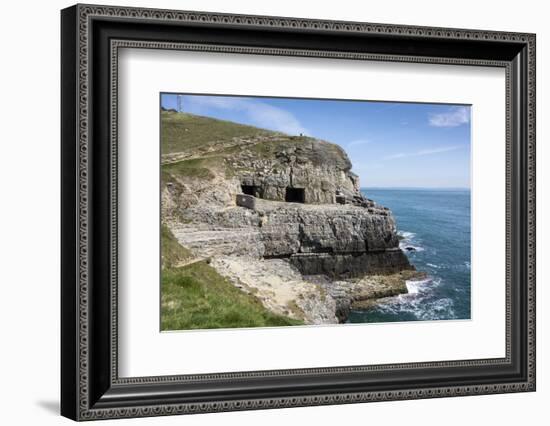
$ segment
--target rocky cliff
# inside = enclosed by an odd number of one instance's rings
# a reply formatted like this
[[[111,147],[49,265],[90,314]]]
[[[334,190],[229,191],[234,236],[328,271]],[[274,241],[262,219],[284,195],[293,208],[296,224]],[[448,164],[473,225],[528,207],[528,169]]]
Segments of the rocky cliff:
[[[278,277],[275,293],[293,282],[294,288],[301,288],[304,284],[296,284],[296,273],[302,277],[325,275],[330,280],[360,279],[365,276],[393,274],[414,269],[399,247],[395,221],[389,210],[360,194],[358,177],[351,172],[352,164],[344,151],[337,145],[310,137],[285,135],[230,123],[231,132],[223,133],[225,122],[175,112],[163,112],[163,126],[178,124],[178,130],[171,129],[171,137],[162,158],[162,203],[163,219],[171,228],[181,244],[203,257],[214,259],[220,271],[238,281],[239,261],[273,274],[270,262],[283,261],[293,270],[292,278]],[[292,299],[308,322],[334,322],[334,317],[310,305],[337,306],[326,287],[313,282],[307,284],[318,292],[317,297],[308,297],[308,303],[300,302],[299,297]],[[193,143],[195,133],[200,132],[202,143]],[[320,294],[328,295],[332,301],[321,302]],[[260,288],[251,278],[245,286]],[[277,312],[272,300],[264,303]],[[345,292],[351,301],[357,292]],[[213,132],[212,137],[204,136],[209,131]],[[268,291],[265,300],[271,299]],[[346,316],[338,315],[340,321]]]
[[[287,201],[287,188],[294,188],[303,189],[303,197],[299,202],[319,204],[331,204],[336,202],[336,196],[338,192],[352,196],[358,192],[358,179],[351,171],[351,164],[345,152],[338,146],[327,142],[306,137],[282,137],[273,137],[264,145],[258,145],[231,159],[230,165],[241,182],[242,186],[249,187],[253,190],[252,195],[263,199],[277,201]]]
[[[202,207],[191,207],[184,213],[188,220],[210,225],[216,230],[203,241],[198,241],[194,246],[214,246],[220,243],[216,237],[215,232],[227,243],[232,234],[236,240],[234,244],[226,245],[227,249],[222,249],[222,244],[218,250],[228,255],[232,253],[252,253],[256,256],[269,259],[274,258],[286,258],[305,275],[325,274],[336,277],[356,277],[368,274],[391,273],[406,269],[412,269],[407,258],[400,249],[393,217],[387,209],[379,207],[365,208],[352,205],[331,204],[327,205],[314,205],[256,200],[254,208],[250,209],[238,206],[219,209],[206,209]],[[241,244],[240,248],[234,246]]]

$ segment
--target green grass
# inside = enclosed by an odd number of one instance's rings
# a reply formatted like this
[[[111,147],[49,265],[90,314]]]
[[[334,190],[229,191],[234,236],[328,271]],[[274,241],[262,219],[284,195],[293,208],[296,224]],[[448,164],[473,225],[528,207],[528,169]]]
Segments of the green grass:
[[[167,154],[177,152],[182,152],[224,141],[229,141],[234,137],[244,138],[261,135],[272,134],[277,133],[266,130],[223,120],[183,113],[179,113],[168,111],[161,111],[161,132],[162,154]]]
[[[180,245],[167,226],[163,224],[161,226],[161,260],[162,268],[164,269],[173,267],[180,263],[192,258],[192,252]]]
[[[169,176],[164,177],[165,172],[168,175],[176,175],[186,177],[192,177],[201,179],[212,180],[215,176],[211,169],[215,164],[217,162],[215,158],[208,158],[202,159],[196,159],[184,160],[173,163],[163,165],[162,168],[163,176],[168,182]]]
[[[275,314],[266,309],[255,296],[242,292],[212,267],[204,260],[192,263],[179,267],[171,267],[177,262],[190,257],[190,251],[182,247],[172,235],[167,227],[163,227],[162,236],[163,259],[166,259],[166,266],[162,272],[161,307],[161,330],[170,330],[257,327],[300,325],[304,322]]]

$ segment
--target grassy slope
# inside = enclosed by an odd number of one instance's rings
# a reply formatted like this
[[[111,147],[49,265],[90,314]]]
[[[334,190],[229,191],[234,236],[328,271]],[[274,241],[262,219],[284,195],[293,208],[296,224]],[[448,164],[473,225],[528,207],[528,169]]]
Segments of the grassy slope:
[[[180,245],[167,226],[163,224],[161,227],[161,260],[162,268],[165,269],[176,267],[178,263],[184,262],[192,258],[192,252]]]
[[[263,135],[273,135],[277,133],[270,131],[236,123],[207,117],[184,113],[178,113],[170,111],[161,111],[161,132],[162,154],[167,154],[179,152],[195,152],[199,148],[217,145],[220,149],[208,154],[201,158],[193,158],[162,166],[162,178],[163,182],[173,181],[172,176],[190,177],[208,180],[212,179],[215,175],[213,171],[223,167],[223,160],[228,153],[232,152],[235,148],[221,149],[222,143],[231,141],[234,137],[247,138]]]
[[[212,180],[217,173],[224,172],[226,177],[230,177],[234,172],[229,164],[223,162],[227,157],[238,152],[241,148],[237,146],[224,146],[223,142],[231,142],[234,137],[245,139],[263,135],[278,136],[274,139],[253,145],[247,145],[247,149],[255,153],[258,158],[264,157],[271,158],[279,151],[311,139],[304,136],[291,136],[281,133],[208,117],[170,111],[161,111],[162,147],[162,153],[167,154],[179,152],[191,152],[196,158],[186,159],[171,163],[162,165],[162,182],[175,182],[174,177],[195,178],[206,180]],[[216,147],[206,152],[198,149],[208,147]],[[328,144],[329,149],[339,149],[336,145]]]
[[[178,113],[171,111],[161,111],[162,153],[167,154],[179,152],[190,152],[196,157],[161,166],[163,182],[173,181],[172,176],[190,177],[209,180],[215,176],[215,172],[225,171],[226,176],[230,176],[233,172],[228,164],[224,163],[224,159],[233,154],[237,153],[241,148],[237,146],[224,146],[224,142],[231,142],[233,138],[246,139],[263,135],[278,136],[268,142],[261,142],[254,145],[247,145],[247,149],[253,152],[259,158],[273,158],[278,152],[313,139],[306,136],[294,136],[268,130],[217,119],[185,113]],[[318,147],[309,153],[309,160],[316,164],[324,164],[328,161],[340,161],[343,168],[347,157],[340,146],[331,143],[316,141]],[[216,147],[207,151],[203,148]]]
[[[161,330],[168,330],[254,327],[299,325],[304,322],[273,314],[265,308],[258,299],[239,290],[205,261],[200,261],[177,267],[178,262],[183,262],[191,258],[191,252],[181,246],[170,232],[167,227],[163,226],[162,231],[162,257],[163,269],[162,273]]]
[[[161,130],[162,154],[166,154],[186,151],[216,143],[225,141],[229,141],[234,137],[246,138],[259,135],[276,134],[274,132],[254,127],[208,117],[194,115],[190,114],[167,111],[161,111]]]
[[[187,177],[193,177],[201,179],[209,180],[213,179],[215,175],[211,170],[217,166],[217,158],[211,158],[205,159],[199,158],[197,159],[190,159],[162,165],[161,169],[163,181],[168,182],[172,180],[168,177],[171,175],[175,175]]]

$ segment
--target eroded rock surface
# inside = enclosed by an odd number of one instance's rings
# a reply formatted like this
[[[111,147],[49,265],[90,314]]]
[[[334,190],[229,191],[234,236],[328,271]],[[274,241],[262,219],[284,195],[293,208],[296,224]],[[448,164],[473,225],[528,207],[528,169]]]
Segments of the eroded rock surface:
[[[207,246],[212,253],[226,254],[253,253],[256,257],[275,258],[287,258],[299,270],[306,275],[323,274],[336,277],[354,277],[370,274],[392,273],[412,268],[405,254],[400,250],[393,217],[387,209],[377,207],[368,209],[351,205],[312,205],[258,200],[255,210],[235,206],[226,208],[191,208],[182,213],[192,226],[175,226],[173,231],[183,245],[199,250]]]
[[[221,274],[229,278],[244,291],[254,294],[264,305],[273,312],[293,318],[302,320],[307,324],[332,324],[338,322],[336,315],[336,301],[325,293],[320,285],[304,280],[301,274],[286,261],[279,259],[268,260],[245,256],[218,256],[212,260],[211,264]]]

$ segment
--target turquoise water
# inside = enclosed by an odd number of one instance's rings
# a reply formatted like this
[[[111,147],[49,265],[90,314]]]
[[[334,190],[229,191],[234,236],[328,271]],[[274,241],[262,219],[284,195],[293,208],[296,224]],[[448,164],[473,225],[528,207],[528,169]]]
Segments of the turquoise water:
[[[427,272],[428,279],[417,282],[407,282],[409,293],[386,299],[375,308],[364,311],[353,311],[348,319],[351,323],[427,320],[470,319],[470,190],[394,189],[361,189],[364,195],[382,205],[390,208],[395,216],[398,232],[403,238],[400,244],[417,270]]]

